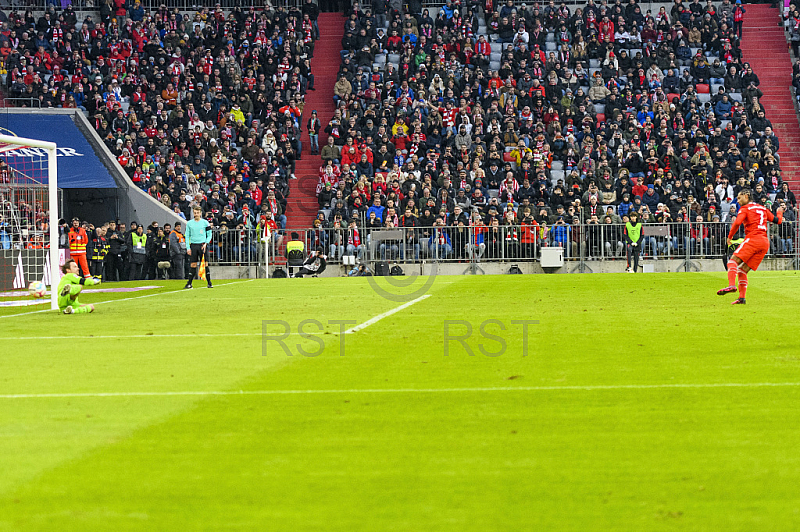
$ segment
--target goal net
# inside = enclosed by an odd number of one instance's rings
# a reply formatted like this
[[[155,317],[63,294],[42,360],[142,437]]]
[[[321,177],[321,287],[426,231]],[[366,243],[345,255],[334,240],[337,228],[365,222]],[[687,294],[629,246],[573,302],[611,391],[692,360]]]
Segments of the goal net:
[[[46,309],[48,303],[52,309],[57,309],[57,296],[54,289],[60,279],[60,265],[65,261],[64,242],[59,242],[56,154],[56,143],[4,135],[0,135],[0,315],[27,307],[31,310]],[[30,283],[43,282],[48,288],[47,296],[40,298],[34,297],[28,290]]]

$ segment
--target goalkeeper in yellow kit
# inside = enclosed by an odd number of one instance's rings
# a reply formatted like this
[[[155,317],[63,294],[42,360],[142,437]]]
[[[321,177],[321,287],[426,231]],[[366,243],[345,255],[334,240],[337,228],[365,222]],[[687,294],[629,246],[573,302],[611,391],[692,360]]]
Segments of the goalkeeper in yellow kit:
[[[84,286],[91,286],[101,284],[99,279],[83,277],[79,266],[73,259],[69,259],[62,267],[63,276],[60,281],[57,289],[59,310],[65,314],[90,313],[94,311],[94,304],[83,305],[78,301],[78,297]]]

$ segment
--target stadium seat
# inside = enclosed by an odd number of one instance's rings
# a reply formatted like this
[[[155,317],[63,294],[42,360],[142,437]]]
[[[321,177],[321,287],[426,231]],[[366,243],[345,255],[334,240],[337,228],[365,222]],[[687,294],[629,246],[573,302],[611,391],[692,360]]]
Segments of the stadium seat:
[[[563,170],[563,162],[559,160],[555,160],[552,162],[551,169],[552,171],[559,170]]]
[[[738,93],[728,93],[729,97],[733,100],[735,101],[742,102],[742,94],[737,92]]]
[[[598,59],[590,59],[589,63],[591,68],[599,69],[601,66],[600,60]]]
[[[710,102],[711,96],[709,93],[698,93],[697,96],[698,101],[702,103]]]
[[[390,62],[396,65],[399,65],[400,61],[400,55],[396,54],[388,54],[388,62]]]
[[[724,85],[716,84],[712,84],[710,88],[711,94],[713,94],[715,95],[719,93],[719,89],[722,88],[724,88]]]
[[[514,162],[516,161],[515,157],[508,152],[504,152],[506,153],[503,153],[503,161],[506,162]]]
[[[497,52],[492,52],[490,56],[490,61],[495,62],[500,62],[502,55],[501,53]]]
[[[680,94],[674,93],[670,93],[668,94],[667,95],[667,99],[669,102],[673,102],[674,98],[678,98],[679,101],[680,99]]]
[[[548,52],[556,52],[557,50],[557,46],[555,42],[546,42],[545,45],[545,50]]]
[[[605,105],[603,104],[594,104],[595,113],[599,116],[600,114],[604,114],[605,112]]]
[[[598,124],[601,123],[605,122],[606,118],[605,114],[603,113],[597,113],[596,117]]]
[[[489,189],[488,191],[490,198],[498,198],[499,196],[499,190],[497,189]]]
[[[710,88],[708,84],[696,84],[696,91],[700,94],[710,94]]]

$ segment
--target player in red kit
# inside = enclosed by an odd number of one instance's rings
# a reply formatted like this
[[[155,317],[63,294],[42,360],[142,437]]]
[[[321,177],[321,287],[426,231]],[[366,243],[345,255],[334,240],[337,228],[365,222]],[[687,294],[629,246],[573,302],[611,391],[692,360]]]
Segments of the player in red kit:
[[[782,223],[783,209],[778,209],[777,215],[773,215],[771,211],[762,205],[751,202],[752,194],[748,188],[739,192],[737,196],[740,209],[728,235],[727,244],[731,246],[731,242],[740,225],[744,224],[745,230],[745,239],[736,249],[728,263],[728,274],[729,286],[718,291],[718,296],[737,291],[734,283],[738,274],[738,285],[739,297],[731,304],[746,304],[745,296],[748,284],[747,273],[752,270],[756,270],[769,249],[770,244],[767,233],[767,222],[774,222],[778,224]]]

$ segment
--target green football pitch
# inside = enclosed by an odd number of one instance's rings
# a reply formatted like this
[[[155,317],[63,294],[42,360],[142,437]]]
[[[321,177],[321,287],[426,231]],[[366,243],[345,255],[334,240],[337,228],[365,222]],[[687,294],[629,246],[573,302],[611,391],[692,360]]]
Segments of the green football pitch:
[[[800,305],[800,275],[796,272],[751,273],[747,306],[730,306],[733,296],[714,295],[726,282],[723,274],[642,274],[439,277],[428,288],[420,278],[407,287],[390,286],[387,279],[344,278],[219,281],[214,289],[180,290],[180,282],[156,282],[161,288],[126,294],[86,294],[84,302],[103,302],[94,314],[70,316],[4,310],[0,317],[0,530],[272,530],[279,531],[744,530],[800,530],[800,346],[796,313]]]

